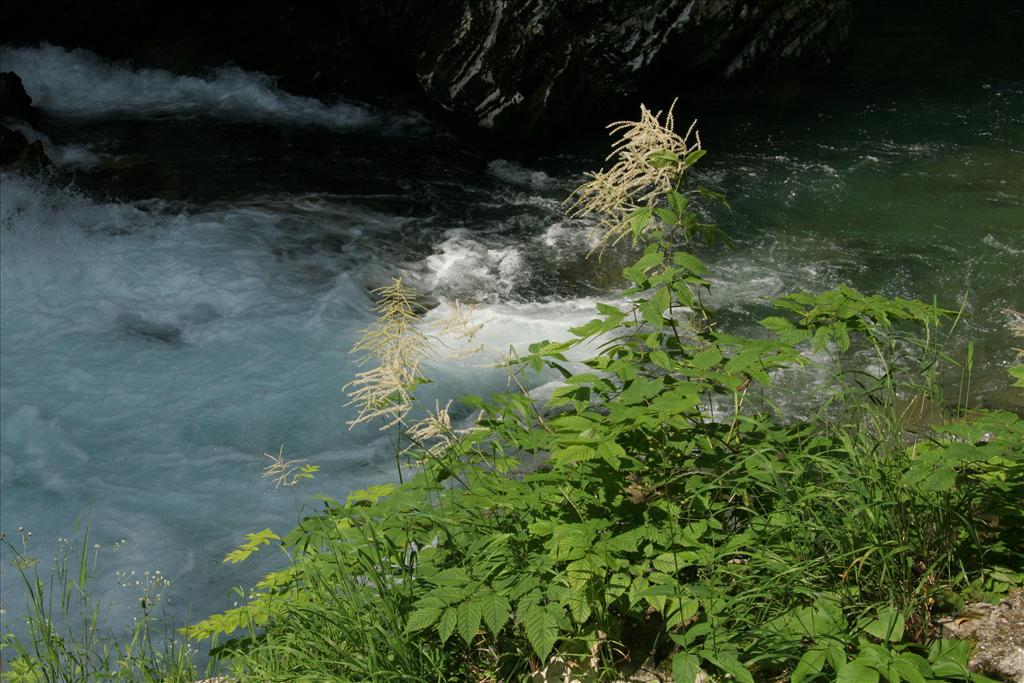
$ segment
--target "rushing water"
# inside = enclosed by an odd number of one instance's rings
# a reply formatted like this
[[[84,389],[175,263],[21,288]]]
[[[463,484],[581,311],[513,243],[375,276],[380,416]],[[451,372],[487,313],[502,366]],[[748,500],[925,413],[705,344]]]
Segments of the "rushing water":
[[[290,528],[317,490],[333,496],[396,477],[386,437],[371,427],[345,429],[354,412],[339,390],[358,369],[346,352],[371,317],[371,290],[399,274],[422,293],[428,319],[440,317],[454,298],[477,301],[487,350],[477,361],[434,362],[426,400],[502,388],[502,374],[483,366],[510,346],[561,335],[566,327],[588,319],[596,299],[614,297],[621,260],[589,261],[586,227],[563,218],[560,201],[601,156],[566,155],[524,165],[482,154],[418,114],[347,102],[330,106],[281,92],[263,75],[228,68],[201,79],[107,63],[86,52],[47,47],[3,50],[4,69],[16,70],[49,121],[48,151],[65,172],[50,180],[5,173],[2,179],[0,273],[0,475],[3,530],[14,538],[17,526],[33,532],[31,547],[45,558],[83,512],[101,549],[99,587],[113,600],[113,619],[124,619],[140,588],[118,588],[117,572],[160,571],[174,581],[164,597],[179,620],[230,605],[229,586],[252,580],[258,568],[224,568],[219,559],[250,530]],[[869,82],[822,97],[795,97],[768,109],[721,112],[704,139],[711,151],[701,181],[727,192],[735,211],[719,217],[737,248],[704,254],[714,271],[714,298],[732,327],[752,330],[773,296],[849,283],[866,291],[931,299],[972,314],[954,343],[976,342],[975,384],[984,403],[1023,410],[1021,396],[1007,391],[1004,371],[1013,356],[1001,309],[1024,305],[1024,82],[1003,77],[983,78],[951,91],[944,82],[909,90]],[[317,479],[292,491],[261,480],[261,470],[282,445],[284,454],[320,465]],[[16,576],[3,572],[3,607],[17,614]],[[105,198],[105,177],[122,200]]]

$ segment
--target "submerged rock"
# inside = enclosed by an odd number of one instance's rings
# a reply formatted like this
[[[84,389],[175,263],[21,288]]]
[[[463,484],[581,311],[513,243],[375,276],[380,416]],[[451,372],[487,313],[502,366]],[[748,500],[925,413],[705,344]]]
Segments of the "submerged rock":
[[[175,347],[184,345],[182,330],[174,325],[148,320],[134,313],[121,313],[117,318],[115,322],[121,334],[144,341],[153,342]]]
[[[49,167],[51,163],[44,150],[42,143],[38,140],[30,143],[21,132],[0,125],[0,166],[14,170],[37,171]]]

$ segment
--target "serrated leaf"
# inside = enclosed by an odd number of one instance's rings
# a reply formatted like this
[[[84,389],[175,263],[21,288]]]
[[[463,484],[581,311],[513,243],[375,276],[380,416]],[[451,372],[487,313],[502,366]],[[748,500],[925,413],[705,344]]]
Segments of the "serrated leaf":
[[[569,332],[578,337],[584,338],[605,332],[617,326],[617,321],[614,325],[599,319],[593,319],[584,324],[569,328]]]
[[[634,579],[628,590],[628,598],[631,607],[635,607],[643,598],[649,588],[650,584],[648,580],[642,576]]]
[[[657,350],[659,351],[654,351],[649,354],[649,359],[651,363],[666,370],[673,370],[675,366],[668,354],[663,351]]]
[[[625,405],[630,405],[640,403],[660,392],[664,385],[663,378],[658,378],[654,380],[649,380],[639,375],[631,381],[629,385],[618,397],[618,401]]]
[[[770,316],[761,320],[760,324],[764,327],[776,333],[782,333],[793,329],[794,327],[793,323],[787,319],[777,316]]]
[[[667,628],[672,628],[678,625],[686,622],[696,615],[699,609],[699,603],[696,599],[688,597],[682,597],[669,600],[666,605],[665,612]]]
[[[552,537],[548,544],[549,554],[552,559],[564,561],[576,559],[585,555],[592,545],[595,533],[595,529],[591,526],[580,524],[560,524],[554,529]]]
[[[437,622],[441,612],[441,608],[433,606],[428,606],[416,610],[410,615],[405,628],[405,633],[412,633],[421,630],[430,626]]]
[[[665,286],[657,290],[650,298],[640,304],[639,309],[644,319],[657,330],[664,326],[664,313],[671,303],[670,291]]]
[[[456,627],[458,619],[456,607],[449,607],[445,609],[437,623],[437,628],[440,639],[443,645],[454,631]]]
[[[620,460],[626,457],[626,452],[617,442],[610,440],[605,440],[599,443],[597,450],[598,455],[614,468],[618,468],[620,464]]]
[[[539,658],[544,662],[553,648],[557,639],[558,631],[557,622],[552,613],[542,605],[534,603],[529,606],[525,612],[522,624],[528,640]]]
[[[605,593],[606,603],[609,604],[617,598],[624,594],[629,588],[631,581],[630,577],[625,574],[617,573],[611,576],[605,589]]]
[[[673,254],[673,262],[678,266],[686,269],[697,275],[705,275],[708,271],[707,266],[698,258],[692,254],[680,251]]]
[[[650,164],[656,168],[662,168],[666,166],[677,165],[681,162],[677,154],[666,149],[656,151],[649,155],[648,160]]]
[[[576,433],[580,433],[591,429],[595,427],[595,423],[584,416],[572,414],[568,414],[557,417],[550,422],[550,426],[558,431],[566,431]]]
[[[245,534],[247,541],[226,555],[223,561],[226,563],[236,564],[245,560],[248,556],[257,551],[263,545],[269,544],[273,541],[281,541],[280,537],[268,528],[258,532]]]
[[[662,253],[656,250],[645,253],[645,254],[628,268],[638,271],[642,273],[659,264],[662,263],[664,257]]]
[[[692,359],[693,366],[698,369],[708,369],[716,365],[721,361],[723,357],[720,351],[715,348],[709,348],[694,355]]]
[[[701,671],[699,658],[694,655],[683,652],[675,654],[672,660],[672,670],[674,683],[695,683],[700,675]]]
[[[662,207],[656,207],[652,210],[656,216],[666,223],[672,225],[678,223],[682,217],[670,208]]]
[[[466,600],[459,605],[457,609],[457,627],[459,634],[467,645],[470,645],[480,626],[482,613],[480,600]]]
[[[511,610],[511,606],[508,600],[502,595],[496,592],[492,592],[485,595],[480,601],[481,615],[489,630],[496,636],[498,635],[510,617]]]
[[[590,601],[585,590],[581,590],[570,588],[568,595],[568,605],[574,621],[578,624],[582,625],[588,620],[592,612]]]
[[[816,352],[824,350],[827,348],[830,336],[829,332],[830,332],[829,328],[823,326],[815,330],[812,343],[812,351]]]
[[[634,237],[638,237],[650,222],[651,216],[651,209],[647,206],[634,211],[627,217]]]
[[[453,567],[437,572],[430,577],[430,582],[435,585],[460,586],[464,584],[470,580],[467,572],[464,568],[458,567]]]
[[[669,574],[673,574],[683,568],[691,566],[699,560],[698,553],[691,551],[679,551],[662,553],[652,560],[653,567],[657,570]]]
[[[553,451],[551,458],[554,463],[561,464],[565,464],[591,460],[598,456],[597,451],[592,447],[580,444],[575,444]]]
[[[836,323],[833,327],[836,343],[840,351],[844,353],[849,349],[851,343],[846,323],[841,321]]]
[[[617,535],[605,542],[605,547],[610,550],[617,551],[636,552],[640,541],[644,538],[642,528],[634,528]]]

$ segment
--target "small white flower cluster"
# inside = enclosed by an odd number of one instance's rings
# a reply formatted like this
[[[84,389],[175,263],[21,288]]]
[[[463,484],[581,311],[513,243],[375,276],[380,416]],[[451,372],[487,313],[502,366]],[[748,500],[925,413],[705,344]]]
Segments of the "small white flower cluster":
[[[163,592],[171,586],[171,581],[159,570],[145,571],[139,576],[135,570],[117,570],[115,575],[120,586],[127,589],[142,589],[139,599],[141,606],[145,609],[161,602],[163,598]]]

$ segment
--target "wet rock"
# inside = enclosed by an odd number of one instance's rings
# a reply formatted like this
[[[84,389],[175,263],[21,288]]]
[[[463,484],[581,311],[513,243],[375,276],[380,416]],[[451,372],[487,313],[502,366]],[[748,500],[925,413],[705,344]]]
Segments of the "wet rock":
[[[19,170],[31,172],[49,168],[51,164],[40,141],[30,143],[21,132],[0,126],[0,166],[12,170]]]
[[[970,664],[970,670],[998,679],[1015,683],[1024,682],[1024,591],[1019,590],[1012,593],[1003,601],[997,604],[977,603],[969,605],[960,616],[942,620],[941,625],[943,637],[970,640],[973,645],[973,654]]]
[[[28,141],[22,133],[0,126],[0,166],[9,164],[17,160],[20,155],[28,146]]]
[[[32,172],[44,170],[50,168],[53,164],[46,154],[42,142],[37,140],[37,141],[30,143],[14,162],[11,166],[18,169]]]
[[[31,143],[22,132],[0,125],[0,166],[7,168],[28,171],[37,171],[51,166],[51,160],[46,156],[42,143],[37,140]],[[34,125],[39,121],[39,110],[32,106],[32,101],[24,89],[21,79],[13,72],[1,72],[0,77],[0,119],[12,122],[22,121]]]
[[[776,76],[794,65],[825,64],[841,47],[851,24],[851,0],[652,0],[645,2],[518,0],[389,0],[357,0],[324,4],[282,2],[239,13],[233,6],[186,0],[173,3],[119,0],[113,5],[86,0],[55,0],[45,3],[11,3],[8,41],[26,43],[46,41],[70,47],[83,46],[115,59],[131,59],[138,64],[198,74],[231,60],[244,68],[270,73],[289,92],[329,98],[342,94],[364,98],[425,100],[457,125],[512,143],[538,144],[587,124],[595,131],[628,103],[632,108],[641,89],[649,104],[652,97],[698,99],[724,82],[778,82]]]
[[[496,0],[487,3],[465,2],[441,33],[449,39],[426,46],[419,56],[419,84],[435,103],[469,124],[523,140],[543,138],[595,115],[600,119],[633,96],[640,84],[656,78],[673,93],[694,95],[694,87],[731,80],[764,78],[790,65],[810,61],[825,62],[841,46],[848,29],[849,3],[845,0],[770,0],[754,3],[713,0],[664,0],[646,3],[610,3],[598,0],[557,3],[546,0]]]
[[[32,106],[32,101],[26,92],[19,76],[13,72],[2,72],[0,76],[0,118],[20,119],[29,123],[37,123],[39,116],[39,110]]]

